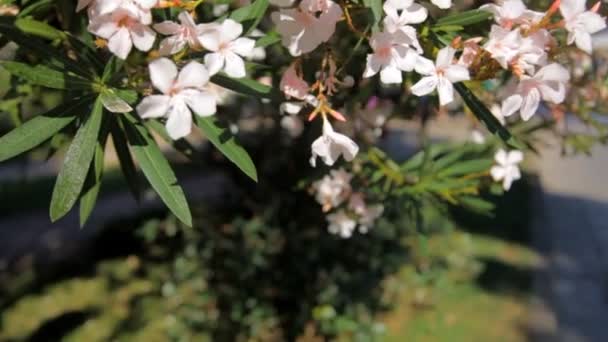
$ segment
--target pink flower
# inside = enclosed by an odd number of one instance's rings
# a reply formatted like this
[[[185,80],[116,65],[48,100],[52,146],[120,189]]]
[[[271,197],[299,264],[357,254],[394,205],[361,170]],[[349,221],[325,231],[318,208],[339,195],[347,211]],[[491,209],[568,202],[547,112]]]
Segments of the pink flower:
[[[383,22],[385,30],[392,33],[409,24],[416,24],[424,22],[428,15],[427,9],[411,0],[388,0],[383,4],[383,9],[386,14],[386,16]]]
[[[420,57],[416,67],[416,71],[425,76],[411,88],[412,93],[418,96],[422,96],[428,94],[437,89],[439,96],[439,101],[442,106],[453,102],[453,83],[464,81],[470,79],[469,71],[465,66],[454,63],[454,57],[456,50],[450,47],[446,47],[438,51],[435,65],[430,60]]]
[[[176,65],[170,60],[166,58],[160,58],[149,64],[150,77],[155,88],[161,91],[162,95],[152,95],[145,97],[137,107],[137,111],[142,118],[154,118],[167,117],[166,128],[170,137],[175,140],[186,136],[191,132],[192,120],[192,112],[200,116],[209,116],[216,113],[216,99],[214,95],[204,89],[209,79],[209,74],[207,70],[201,63],[191,62],[184,67],[179,74]]]
[[[402,71],[413,71],[419,53],[408,45],[412,43],[402,31],[398,31],[394,33],[384,32],[374,33],[370,40],[370,45],[375,52],[367,55],[367,59],[366,68],[363,77],[371,77],[380,72],[381,81],[386,84],[402,82]]]
[[[525,121],[529,120],[536,112],[540,103],[541,99],[557,104],[563,102],[565,98],[566,89],[566,85],[570,78],[568,71],[562,66],[556,63],[552,63],[540,69],[533,77],[525,76],[521,80],[516,89],[514,94],[508,97],[503,101],[501,110],[503,116],[509,116],[519,110],[522,118]]]
[[[215,26],[211,24],[196,24],[190,14],[184,11],[179,14],[178,18],[180,21],[180,25],[171,21],[165,21],[153,26],[155,30],[164,35],[170,35],[161,41],[160,46],[159,53],[163,56],[171,55],[176,53],[183,49],[187,45],[193,49],[198,50],[202,48],[199,38],[205,31],[210,29]]]
[[[458,64],[460,64],[468,67],[472,63],[479,52],[481,48],[480,49],[479,43],[484,38],[480,37],[474,37],[464,41],[463,45],[464,45],[463,51],[459,59]]]
[[[522,38],[520,32],[516,29],[511,31],[497,25],[493,25],[490,32],[489,39],[484,46],[484,49],[489,52],[494,59],[505,69],[508,69],[509,64],[519,53],[522,42]]]
[[[589,11],[585,11],[585,0],[562,0],[560,4],[560,10],[565,22],[565,27],[568,32],[567,42],[570,44],[575,43],[578,48],[590,54],[592,50],[591,34],[598,32],[606,27],[605,19],[596,13],[599,8],[599,2]]]
[[[319,5],[315,5],[310,1],[300,3],[300,8],[292,9],[285,9],[271,13],[271,18],[282,38],[282,42],[292,55],[296,56],[313,51],[320,44],[328,41],[335,31],[335,26],[342,16],[342,10],[338,5],[331,1],[326,1]],[[311,12],[310,9],[317,9],[322,7],[325,11],[315,12]]]
[[[147,26],[141,23],[135,15],[131,11],[121,8],[109,14],[101,15],[94,18],[90,23],[88,29],[91,33],[108,40],[108,47],[111,52],[121,59],[126,59],[133,46],[142,51],[149,51],[153,45],[156,35],[154,31]]]
[[[491,4],[487,4],[480,7],[481,10],[485,10],[491,12],[494,16],[494,20],[502,27],[509,30],[515,25],[521,25],[528,26],[532,23],[541,20],[544,15],[543,13],[528,10],[522,0],[504,0],[501,5]]]
[[[296,69],[293,63],[284,73],[281,80],[280,84],[280,88],[284,93],[287,97],[292,97],[298,99],[303,100],[307,97],[309,90],[309,85],[297,74]]]
[[[242,25],[234,20],[227,19],[214,29],[205,31],[199,38],[202,45],[211,52],[205,55],[204,60],[210,74],[213,75],[222,70],[229,76],[235,78],[241,78],[246,76],[246,71],[244,61],[242,57],[247,57],[252,54],[255,46],[255,41],[248,38],[239,37],[243,30]]]

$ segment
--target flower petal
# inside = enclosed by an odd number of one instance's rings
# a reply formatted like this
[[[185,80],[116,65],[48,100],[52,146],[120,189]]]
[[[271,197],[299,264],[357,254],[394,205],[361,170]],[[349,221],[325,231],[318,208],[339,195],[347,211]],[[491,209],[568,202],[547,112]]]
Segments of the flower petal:
[[[150,77],[153,85],[164,94],[168,94],[170,91],[177,76],[178,71],[176,66],[170,59],[164,58],[160,58],[150,63],[149,66]]]
[[[523,100],[522,96],[518,94],[513,94],[515,95],[512,95],[507,98],[502,102],[501,111],[502,116],[506,117],[511,115],[521,108]]]
[[[178,33],[180,31],[181,27],[180,25],[174,22],[170,21],[166,21],[156,24],[154,24],[153,27],[156,31],[164,35],[174,35]]]
[[[410,89],[412,93],[418,96],[423,96],[428,94],[432,92],[437,87],[438,83],[438,78],[435,76],[428,76],[421,79],[415,84]]]
[[[224,70],[228,76],[235,78],[241,78],[246,76],[245,64],[242,58],[236,54],[231,52],[227,52],[225,56],[225,63]]]
[[[195,61],[192,61],[185,66],[179,73],[176,84],[176,88],[177,87],[181,89],[188,88],[198,88],[202,87],[207,84],[209,78],[209,74],[205,66]]]
[[[540,91],[536,88],[532,88],[526,95],[523,100],[522,106],[520,112],[521,117],[524,121],[528,121],[536,112],[540,103],[541,96]]]
[[[125,60],[130,52],[132,48],[132,42],[129,31],[125,28],[120,28],[108,41],[108,49],[114,54],[121,59]]]
[[[167,132],[172,139],[175,140],[182,138],[190,134],[192,127],[192,115],[190,111],[184,102],[180,100],[176,100],[178,101],[173,101],[171,111],[167,120],[166,125]]]
[[[157,118],[165,116],[169,108],[171,97],[164,95],[151,95],[144,98],[139,104],[136,109],[141,118]]]
[[[136,48],[143,52],[147,51],[151,49],[154,43],[156,37],[156,33],[149,27],[145,25],[133,25],[131,32],[131,37]]]
[[[223,55],[219,53],[209,53],[204,56],[205,67],[206,66],[210,76],[211,76],[217,73],[223,68],[225,59]]]
[[[243,31],[243,28],[241,24],[231,19],[227,19],[222,22],[220,30],[221,34],[222,40],[227,41],[232,41],[236,39],[240,36]]]
[[[217,108],[216,99],[214,95],[208,92],[205,92],[193,90],[187,90],[182,93],[187,104],[192,110],[196,115],[204,117],[213,115],[217,112]]]
[[[443,77],[439,77],[438,80],[437,90],[438,92],[440,105],[443,106],[453,102],[454,97],[453,94],[453,86],[452,84],[447,78]]]
[[[252,55],[255,45],[255,41],[251,39],[247,38],[238,38],[232,42],[230,47],[231,51],[232,51],[237,54],[244,57],[248,57]]]

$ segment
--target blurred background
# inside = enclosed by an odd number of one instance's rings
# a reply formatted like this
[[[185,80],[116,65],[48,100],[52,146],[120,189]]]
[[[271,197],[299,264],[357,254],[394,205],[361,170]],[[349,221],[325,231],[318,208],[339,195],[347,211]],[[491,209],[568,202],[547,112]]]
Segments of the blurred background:
[[[247,131],[265,123],[244,119],[236,125],[261,172],[259,184],[253,184],[198,136],[190,139],[199,151],[194,165],[165,145],[193,209],[194,227],[186,227],[173,218],[148,188],[136,202],[121,174],[116,156],[106,152],[104,187],[89,223],[81,229],[77,211],[55,224],[49,223],[48,204],[61,160],[61,151],[48,158],[54,146],[61,146],[61,135],[34,153],[0,165],[0,341],[337,341],[606,341],[608,317],[608,183],[605,179],[608,149],[597,144],[587,152],[566,156],[553,135],[540,136],[536,157],[525,160],[525,176],[503,195],[484,195],[495,208],[491,216],[458,207],[403,203],[406,210],[386,212],[370,233],[345,240],[327,233],[325,218],[308,190],[292,184],[294,174],[307,167],[309,142],[290,156],[275,151],[273,133],[247,139]],[[420,123],[395,120],[387,123],[377,144],[395,160],[404,160],[421,149]],[[11,115],[15,106],[28,106],[32,114],[53,106],[62,98],[50,91],[38,92],[34,89],[11,89],[10,77],[0,69],[0,96],[14,90],[21,94],[19,102],[1,101],[0,115]],[[435,142],[468,140],[469,124],[467,118],[438,115],[427,122],[425,135]],[[595,51],[607,53],[608,33],[599,34]],[[282,169],[286,157],[302,161]],[[564,119],[570,130],[586,129]]]

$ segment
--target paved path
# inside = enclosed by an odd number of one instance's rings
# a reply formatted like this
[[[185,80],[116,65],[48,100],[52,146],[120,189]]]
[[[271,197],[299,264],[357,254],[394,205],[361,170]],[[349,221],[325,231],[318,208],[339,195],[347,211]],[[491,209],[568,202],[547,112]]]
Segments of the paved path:
[[[552,314],[555,324],[551,332],[540,340],[572,342],[579,341],[599,342],[608,341],[608,147],[598,147],[593,152],[593,157],[582,156],[562,158],[557,148],[546,148],[542,150],[542,161],[536,161],[536,167],[539,173],[541,186],[535,202],[537,215],[534,227],[534,239],[536,244],[547,258],[547,269],[537,277],[537,294],[541,297],[543,310]]]

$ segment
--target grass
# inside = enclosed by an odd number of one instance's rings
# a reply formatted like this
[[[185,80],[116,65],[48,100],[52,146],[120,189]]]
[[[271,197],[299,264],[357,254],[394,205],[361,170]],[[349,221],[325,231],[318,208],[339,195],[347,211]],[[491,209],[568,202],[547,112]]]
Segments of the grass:
[[[394,294],[395,309],[381,317],[386,327],[386,334],[382,341],[448,341],[452,342],[465,341],[527,341],[526,326],[528,314],[528,293],[532,271],[542,263],[540,257],[528,248],[514,243],[479,235],[457,231],[450,233],[437,235],[429,239],[428,255],[419,255],[418,266],[407,265],[393,278],[388,280],[386,286]],[[497,279],[492,268],[499,266],[503,277]],[[443,269],[436,271],[432,265],[438,263],[443,264]],[[416,271],[416,267],[428,269],[421,273]],[[501,286],[496,286],[494,282],[499,282]]]

